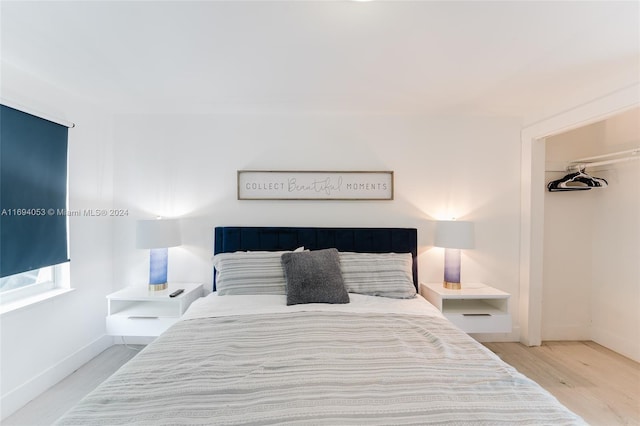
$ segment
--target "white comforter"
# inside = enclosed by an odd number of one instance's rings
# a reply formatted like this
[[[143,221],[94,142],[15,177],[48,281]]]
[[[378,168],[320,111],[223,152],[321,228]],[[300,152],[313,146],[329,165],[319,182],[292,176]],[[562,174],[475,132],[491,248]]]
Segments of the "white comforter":
[[[218,296],[214,294],[194,303],[182,320],[167,331],[62,418],[58,424],[92,425],[97,424],[199,425],[282,424],[372,425],[379,424],[484,424],[488,425],[545,424],[552,425],[583,424],[582,420],[562,406],[548,393],[501,361],[492,353],[445,320],[436,309],[423,299],[398,300],[351,294],[351,303],[344,305],[317,304],[285,306],[285,296]]]
[[[196,300],[182,318],[187,319],[253,314],[270,313],[283,313],[313,311],[375,313],[394,313],[414,315],[443,317],[441,312],[419,295],[411,299],[395,299],[349,293],[350,303],[346,304],[331,304],[317,303],[286,306],[286,295],[266,295],[218,296],[215,292],[206,297]]]

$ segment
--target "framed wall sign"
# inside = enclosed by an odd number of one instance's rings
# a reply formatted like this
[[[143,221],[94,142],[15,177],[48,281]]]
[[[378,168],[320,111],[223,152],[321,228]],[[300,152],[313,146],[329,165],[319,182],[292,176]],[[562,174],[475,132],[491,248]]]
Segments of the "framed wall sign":
[[[241,170],[237,171],[238,193],[238,200],[393,200],[393,171],[274,171]]]

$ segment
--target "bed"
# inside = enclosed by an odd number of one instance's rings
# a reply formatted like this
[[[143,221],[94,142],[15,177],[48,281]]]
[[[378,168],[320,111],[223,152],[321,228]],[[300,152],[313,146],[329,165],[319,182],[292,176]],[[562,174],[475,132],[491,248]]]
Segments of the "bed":
[[[133,424],[150,425],[254,425],[267,424],[382,425],[397,424],[576,425],[585,423],[534,382],[529,380],[445,319],[435,308],[417,294],[417,230],[401,228],[357,228],[223,227],[215,228],[215,292],[193,303],[182,318],[56,422],[61,425]]]

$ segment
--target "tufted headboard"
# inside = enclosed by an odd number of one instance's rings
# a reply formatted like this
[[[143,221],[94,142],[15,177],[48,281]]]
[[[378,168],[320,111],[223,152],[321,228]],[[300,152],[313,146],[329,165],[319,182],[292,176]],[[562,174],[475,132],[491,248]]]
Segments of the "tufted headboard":
[[[411,253],[413,261],[413,283],[418,289],[417,257],[417,230],[413,228],[339,228],[317,227],[216,227],[214,237],[214,254],[226,252],[266,250],[270,251],[283,250],[293,250],[302,246],[311,250],[335,248],[341,251],[379,253],[393,252],[398,253]],[[215,273],[213,286],[215,291]]]

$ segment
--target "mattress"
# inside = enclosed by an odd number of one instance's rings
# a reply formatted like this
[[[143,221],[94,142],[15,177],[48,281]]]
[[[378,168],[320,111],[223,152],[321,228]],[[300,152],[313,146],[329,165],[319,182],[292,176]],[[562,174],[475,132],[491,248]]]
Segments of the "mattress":
[[[400,299],[350,294],[350,304],[322,304],[286,305],[285,295],[219,296],[214,293],[193,303],[182,319],[142,351],[58,421],[58,425],[267,425],[271,424],[356,425],[448,424],[465,425],[584,425],[583,420],[560,404],[552,395],[505,363],[490,351],[454,326],[423,298]]]

